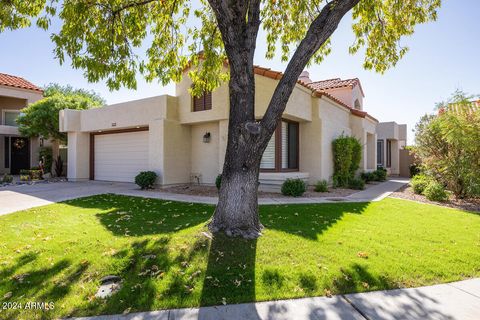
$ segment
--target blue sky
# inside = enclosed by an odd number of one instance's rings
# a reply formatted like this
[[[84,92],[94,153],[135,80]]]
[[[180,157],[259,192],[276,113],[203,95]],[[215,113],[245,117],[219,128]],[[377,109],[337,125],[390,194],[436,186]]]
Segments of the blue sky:
[[[354,39],[351,29],[351,18],[346,16],[332,38],[332,53],[319,65],[311,66],[308,70],[313,80],[359,77],[366,96],[364,103],[364,109],[381,121],[395,121],[409,124],[409,142],[413,142],[413,127],[421,115],[433,110],[435,102],[445,100],[457,87],[473,94],[480,94],[480,0],[444,0],[436,22],[417,26],[415,34],[411,37],[405,39],[402,43],[411,49],[394,69],[389,70],[383,75],[362,69],[363,56],[361,54],[351,55],[347,52]],[[163,94],[174,94],[174,84],[163,87],[155,83],[147,83],[139,77],[139,83],[136,91],[126,89],[110,92],[104,82],[88,83],[83,76],[83,71],[73,69],[67,64],[60,66],[58,60],[54,59],[53,48],[48,32],[34,28],[25,29],[0,33],[0,72],[21,76],[40,86],[53,82],[95,90],[105,97],[109,104]],[[286,65],[278,59],[266,60],[263,55],[265,51],[260,34],[255,64],[283,71]],[[56,25],[51,30],[55,31]]]

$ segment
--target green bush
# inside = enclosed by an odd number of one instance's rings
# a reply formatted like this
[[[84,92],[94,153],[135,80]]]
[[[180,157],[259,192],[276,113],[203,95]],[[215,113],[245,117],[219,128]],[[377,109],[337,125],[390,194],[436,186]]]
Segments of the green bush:
[[[2,179],[2,182],[5,183],[12,183],[13,181],[13,176],[6,174],[5,174]]]
[[[33,180],[38,180],[42,179],[42,171],[40,170],[34,169],[30,169],[32,170],[28,170],[30,178]]]
[[[362,172],[361,175],[361,179],[362,179],[367,183],[373,181],[375,181],[377,178],[374,172]]]
[[[216,187],[219,191],[220,190],[222,178],[222,175],[220,174],[218,175],[217,176],[215,182]]]
[[[298,197],[302,195],[303,195],[306,190],[306,185],[304,181],[300,179],[287,179],[282,185],[281,190],[282,194],[288,196]]]
[[[439,183],[435,181],[430,181],[426,187],[425,188],[423,192],[427,199],[433,201],[438,201],[442,202],[448,200],[448,195],[445,190],[444,186]]]
[[[314,191],[317,192],[328,192],[328,182],[325,180],[320,180],[315,184]]]
[[[424,191],[428,184],[430,179],[426,176],[422,174],[418,174],[412,178],[410,185],[412,186],[414,193],[419,194],[423,194]]]
[[[44,169],[44,173],[51,173],[53,160],[53,153],[51,148],[49,147],[41,147],[39,150],[39,157],[43,162]]]
[[[421,173],[421,167],[419,165],[415,164],[411,164],[409,167],[410,177],[413,177]]]
[[[385,181],[387,177],[387,170],[383,168],[378,168],[377,170],[373,172],[375,182],[376,181]]]
[[[365,183],[363,179],[358,178],[354,178],[349,181],[349,185],[347,186],[351,189],[358,190],[363,190],[365,187]]]
[[[354,179],[355,173],[358,170],[362,151],[362,147],[359,141],[354,137],[343,135],[332,141],[334,168],[334,176],[333,174],[334,185],[338,187],[343,187],[348,186],[351,179]]]
[[[135,178],[135,183],[139,186],[140,186],[142,190],[149,189],[153,188],[154,185],[157,177],[156,173],[152,171],[143,171],[138,174]]]

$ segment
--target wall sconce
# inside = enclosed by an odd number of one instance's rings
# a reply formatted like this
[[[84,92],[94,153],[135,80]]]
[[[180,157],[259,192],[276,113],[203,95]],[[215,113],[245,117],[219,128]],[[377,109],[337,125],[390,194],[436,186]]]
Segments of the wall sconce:
[[[203,142],[205,143],[209,143],[211,139],[211,134],[210,132],[206,132],[203,137]]]

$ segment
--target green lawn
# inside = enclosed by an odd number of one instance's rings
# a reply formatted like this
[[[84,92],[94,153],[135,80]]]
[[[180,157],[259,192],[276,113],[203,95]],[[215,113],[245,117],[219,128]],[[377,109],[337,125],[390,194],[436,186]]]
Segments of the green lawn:
[[[480,215],[462,211],[389,198],[375,203],[261,206],[261,220],[267,228],[257,241],[217,237],[212,241],[201,232],[206,231],[205,224],[213,212],[213,206],[112,195],[100,195],[28,210],[0,217],[0,301],[54,301],[54,311],[0,310],[0,318],[48,318],[118,313],[130,308],[131,312],[168,308],[279,299],[426,285],[480,276]],[[108,300],[94,299],[100,278],[111,273],[124,279],[122,290]],[[13,296],[4,298],[10,291]]]

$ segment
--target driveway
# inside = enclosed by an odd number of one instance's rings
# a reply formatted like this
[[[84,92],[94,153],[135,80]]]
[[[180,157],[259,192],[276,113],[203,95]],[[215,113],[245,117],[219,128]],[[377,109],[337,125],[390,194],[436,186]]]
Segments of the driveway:
[[[105,193],[126,192],[139,188],[134,183],[118,183],[91,181],[84,182],[68,182],[46,183],[41,183],[30,185],[17,185],[4,187],[0,188],[0,215],[31,208],[71,199]]]

